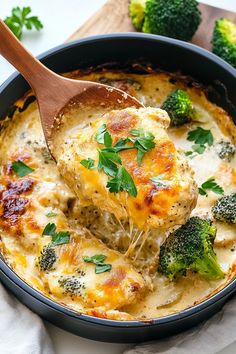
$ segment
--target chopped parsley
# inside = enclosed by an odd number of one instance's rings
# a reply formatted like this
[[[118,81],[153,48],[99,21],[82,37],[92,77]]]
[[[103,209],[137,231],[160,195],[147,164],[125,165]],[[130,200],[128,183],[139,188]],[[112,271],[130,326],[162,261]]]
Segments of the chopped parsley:
[[[109,131],[105,132],[104,137],[104,144],[106,148],[110,148],[112,145],[112,138],[109,132],[107,132]]]
[[[118,171],[117,163],[118,164],[122,164],[121,158],[120,157],[117,153],[108,151],[105,149],[98,149],[99,157],[98,167],[98,171],[99,171],[103,170],[105,174],[111,177],[115,177]]]
[[[57,214],[55,212],[51,211],[50,211],[45,215],[49,218],[57,216]]]
[[[84,256],[83,258],[84,262],[92,263],[96,264],[103,263],[105,261],[106,257],[107,256],[100,254],[95,255],[90,257],[91,256]]]
[[[192,145],[192,151],[186,151],[185,154],[187,156],[191,156],[192,158],[196,156],[196,154],[203,154],[206,148],[206,146],[202,144],[196,144]]]
[[[20,177],[24,177],[26,175],[31,174],[29,173],[34,172],[34,169],[33,169],[22,162],[23,161],[18,160],[13,162],[12,161],[12,166],[11,166],[13,171],[14,171],[16,175]]]
[[[106,186],[111,193],[117,193],[121,191],[127,191],[132,196],[137,197],[137,189],[131,176],[122,164],[121,157],[117,154],[121,151],[133,149],[137,149],[137,161],[140,166],[144,154],[155,147],[154,136],[151,132],[145,132],[142,128],[130,130],[130,133],[133,137],[121,138],[113,145],[113,140],[111,134],[107,130],[106,125],[102,124],[99,128],[96,134],[95,139],[98,143],[103,144],[105,148],[98,149],[99,159],[97,167],[98,171],[102,171],[111,178],[108,181]],[[89,169],[94,168],[94,160],[88,158],[87,160],[82,160],[80,164]]]
[[[93,263],[95,266],[95,273],[98,274],[109,271],[112,269],[112,266],[113,265],[104,263],[105,259],[107,258],[106,256],[101,254],[96,254],[98,255],[90,256],[83,256],[83,258],[84,262],[89,263]]]
[[[66,244],[69,243],[70,239],[70,233],[67,231],[58,231],[60,232],[56,233],[52,236],[52,240],[53,244],[58,245]]]
[[[56,225],[53,223],[48,223],[45,227],[43,231],[42,236],[53,236],[56,230]]]
[[[112,265],[110,264],[106,264],[100,263],[96,265],[95,269],[95,273],[98,274],[106,272],[111,270],[112,269]]]
[[[32,30],[34,27],[38,32],[42,27],[43,29],[43,26],[41,22],[37,16],[27,16],[31,13],[31,9],[30,7],[26,7],[20,8],[19,6],[14,8],[11,11],[11,16],[6,17],[4,21],[5,23],[18,39],[21,39],[24,27],[28,30]]]
[[[192,141],[196,144],[203,145],[209,144],[207,145],[212,147],[214,139],[212,134],[210,130],[206,130],[200,127],[197,127],[197,128],[189,132],[188,133],[187,140]]]
[[[42,236],[52,236],[52,242],[54,245],[58,245],[65,244],[69,243],[70,239],[70,233],[67,231],[62,231],[56,232],[56,225],[53,223],[48,223],[45,227],[43,231]]]
[[[94,165],[95,161],[93,159],[89,158],[88,159],[84,159],[80,161],[80,164],[87,168],[88,169],[93,169],[95,167],[95,163]]]
[[[128,172],[124,167],[125,166],[120,166],[122,167],[119,167],[118,171],[114,178],[110,179],[107,184],[107,187],[111,193],[117,193],[120,191],[127,191],[131,196],[136,197],[137,195],[137,189],[131,176]]]
[[[209,190],[217,194],[223,194],[224,192],[223,188],[214,181],[216,180],[212,177],[213,178],[210,178],[201,185],[202,186],[198,188],[199,192],[199,194],[204,196],[208,196],[207,191],[208,190]]]
[[[149,151],[155,147],[155,143],[154,140],[155,138],[153,134],[149,132],[144,132],[142,128],[138,128],[140,129],[133,129],[130,131],[131,135],[135,136],[137,138],[129,138],[129,142],[130,141],[134,143],[134,149],[135,147],[138,151],[137,158],[138,165],[140,165],[143,157],[145,153]]]
[[[104,136],[107,131],[106,124],[102,124],[99,128],[95,136],[95,139],[98,143],[103,144],[104,144]]]

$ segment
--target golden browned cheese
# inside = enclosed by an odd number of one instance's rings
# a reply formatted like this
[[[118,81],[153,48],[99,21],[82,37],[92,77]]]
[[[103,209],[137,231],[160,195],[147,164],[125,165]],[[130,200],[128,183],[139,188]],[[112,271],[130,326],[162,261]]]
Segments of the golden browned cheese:
[[[81,228],[74,230],[70,228],[64,214],[57,215],[57,226],[58,232],[65,230],[70,231],[70,243],[61,245],[52,245],[51,236],[42,236],[47,207],[55,204],[57,200],[51,200],[52,194],[42,195],[39,191],[46,193],[47,188],[44,189],[43,182],[37,172],[38,166],[37,162],[32,162],[34,156],[27,152],[17,151],[7,157],[7,163],[2,166],[2,174],[0,182],[2,187],[0,195],[0,227],[14,243],[13,247],[16,254],[15,262],[18,263],[18,250],[20,261],[27,267],[28,261],[26,256],[34,252],[39,257],[35,261],[34,265],[40,279],[51,293],[62,299],[67,290],[79,303],[89,308],[116,309],[135,301],[139,293],[144,288],[144,279],[133,268],[123,256],[117,252],[109,249],[100,241],[94,238],[88,231]],[[106,259],[106,264],[113,266],[109,272],[95,273],[95,265],[84,261],[83,257],[91,257],[95,255],[103,255]],[[24,177],[17,177],[12,170],[11,162],[16,160],[25,161],[36,171]],[[50,253],[50,260],[39,265],[45,251]],[[50,263],[53,256],[54,262],[51,267]]]
[[[78,199],[59,174],[57,166],[48,153],[40,124],[39,113],[35,102],[24,108],[25,99],[16,103],[22,110],[17,110],[12,118],[6,119],[1,128],[0,135],[1,142],[0,149],[0,250],[9,266],[27,283],[48,297],[76,311],[99,317],[124,320],[160,317],[188,308],[210,296],[228,283],[235,275],[236,226],[214,221],[217,231],[214,248],[220,264],[226,275],[225,279],[209,282],[190,272],[185,276],[172,283],[156,271],[160,245],[172,229],[169,225],[166,230],[159,230],[150,223],[146,241],[141,250],[142,239],[140,229],[152,213],[156,217],[155,205],[159,202],[158,217],[167,222],[170,218],[169,207],[179,200],[188,203],[194,202],[196,190],[193,179],[199,186],[210,177],[214,177],[217,183],[223,187],[226,195],[236,191],[236,156],[230,162],[219,159],[215,145],[222,140],[236,142],[236,129],[231,119],[226,112],[209,101],[201,88],[182,79],[165,73],[133,74],[120,71],[111,71],[102,70],[85,74],[80,72],[68,74],[83,79],[107,83],[122,89],[138,98],[147,106],[155,108],[154,116],[158,116],[159,108],[168,94],[177,88],[185,89],[190,96],[194,106],[199,111],[199,121],[195,121],[178,128],[167,128],[163,119],[167,117],[164,113],[161,122],[151,118],[140,120],[145,130],[162,136],[155,149],[144,156],[141,174],[136,162],[137,152],[131,150],[120,153],[126,167],[133,176],[140,194],[136,200],[132,197],[128,198],[130,213],[134,215],[134,224],[132,228],[124,216],[120,223],[113,214],[121,212],[115,199],[114,210],[104,210],[90,202],[91,194],[84,191],[80,194]],[[214,138],[214,145],[206,148],[204,154],[197,154],[186,162],[184,153],[192,149],[192,142],[187,140],[187,133],[198,126],[211,130]],[[109,131],[115,139],[127,135],[127,131],[132,127],[140,127],[135,121],[137,114],[127,112],[113,113],[104,117]],[[183,223],[189,216],[212,217],[211,208],[219,197],[210,190],[207,197],[199,195],[194,209],[189,205],[186,214],[177,209],[176,223]],[[153,175],[165,172],[170,179],[174,181],[173,188],[150,197],[153,186],[148,180],[152,169]],[[69,130],[72,137],[80,128],[82,133],[78,140],[80,145],[93,136],[103,119],[95,115],[94,122],[90,127],[91,120],[79,122],[75,129]],[[50,236],[41,236],[47,223],[54,223],[58,231],[70,231],[70,242],[62,245],[54,245]],[[85,256],[89,257],[100,254],[106,257],[104,263],[111,265],[111,269],[99,274],[95,273],[95,264],[83,261]],[[12,168],[12,161],[21,160],[35,171],[23,177],[17,177]],[[80,166],[81,181],[91,181],[93,177],[97,181],[98,174]],[[176,171],[186,183],[186,194],[180,194]],[[137,240],[132,256],[124,255],[133,239]],[[89,144],[87,154],[78,153],[78,161],[86,157],[92,157],[93,149]],[[107,190],[106,197],[101,198],[101,204],[113,199]],[[48,256],[47,261],[43,258],[46,251]],[[57,146],[63,146],[62,139]],[[83,182],[83,186],[93,187]]]
[[[68,113],[64,120],[69,123],[69,129],[64,128],[65,144],[61,146],[61,151],[58,155],[58,168],[64,179],[75,192],[79,198],[81,205],[87,206],[92,205],[115,215],[118,220],[123,220],[127,219],[141,230],[148,228],[168,228],[185,223],[196,203],[197,195],[197,187],[193,177],[193,172],[189,166],[187,160],[178,153],[166,131],[169,125],[170,119],[165,111],[155,108],[127,108],[123,110],[111,111],[93,120],[90,113],[90,125],[85,129],[82,125],[78,128],[78,123],[83,121],[84,113],[80,114],[80,109]],[[91,158],[98,164],[98,150],[104,146],[96,141],[96,134],[101,125],[105,125],[113,140],[114,145],[121,139],[131,138],[132,129],[141,129],[145,132],[153,134],[155,146],[143,156],[141,163],[137,163],[137,149],[132,149],[119,152],[122,163],[131,176],[137,189],[137,196],[130,195],[125,191],[117,193],[110,193],[106,187],[108,180],[108,176],[97,168],[88,169],[81,164],[81,160]],[[151,179],[161,175],[165,181],[166,187],[157,186]],[[70,126],[74,116],[76,116],[75,128]]]

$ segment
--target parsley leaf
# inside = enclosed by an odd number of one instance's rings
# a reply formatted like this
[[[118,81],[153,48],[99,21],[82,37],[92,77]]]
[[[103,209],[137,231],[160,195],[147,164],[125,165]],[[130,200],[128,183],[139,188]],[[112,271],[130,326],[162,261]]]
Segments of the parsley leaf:
[[[121,159],[119,155],[113,152],[108,151],[105,149],[101,149],[103,150],[98,149],[99,156],[98,169],[99,171],[104,170],[104,173],[111,177],[115,177],[116,174],[118,170],[117,164],[122,164]]]
[[[194,144],[192,147],[193,151],[199,154],[203,154],[206,148],[205,145],[199,144]]]
[[[98,274],[109,271],[112,269],[112,265],[110,264],[105,264],[104,262],[106,258],[106,256],[101,254],[96,254],[98,255],[90,256],[83,256],[83,258],[84,262],[88,263],[92,263],[96,265],[95,269],[95,273]]]
[[[113,147],[111,142],[113,142],[111,134],[108,132],[105,124],[102,124],[96,133],[95,140],[101,144],[105,145],[105,148],[101,149],[98,149],[99,156],[98,167],[98,171],[103,170],[105,174],[112,178],[108,181],[106,186],[111,193],[117,193],[120,191],[127,191],[131,195],[135,197],[137,196],[137,190],[133,180],[131,176],[128,172],[122,165],[122,161],[118,153],[119,152],[125,150],[134,149],[138,149],[137,157],[137,161],[140,166],[144,154],[151,149],[155,147],[155,142],[153,141],[155,138],[153,134],[149,132],[144,132],[142,128],[136,129],[131,130],[130,134],[136,138],[130,137],[125,138],[127,139],[120,138]],[[133,143],[133,145],[127,145],[127,143]]]
[[[87,168],[88,169],[93,169],[94,167],[95,160],[94,160],[90,158],[86,159],[84,159],[80,161],[80,164]]]
[[[97,264],[95,268],[95,273],[98,274],[106,272],[111,270],[112,269],[112,265],[111,264],[107,264],[99,263],[101,264]]]
[[[58,233],[54,233],[54,235],[52,235],[52,240],[53,244],[58,245],[65,244],[69,243],[70,239],[70,233],[67,231],[59,231]]]
[[[155,138],[153,134],[149,132],[144,132],[142,128],[138,128],[140,129],[133,129],[130,131],[131,135],[136,136],[136,138],[130,138],[128,139],[134,143],[134,147],[138,150],[137,159],[138,165],[140,165],[144,154],[155,147],[155,142],[153,141]]]
[[[116,152],[123,151],[118,149],[128,148],[132,148],[133,150],[133,146],[129,146],[125,144],[129,141],[129,138],[123,139],[124,138],[119,138],[119,139],[115,145],[112,147],[114,148]]]
[[[42,236],[53,236],[56,230],[56,225],[53,223],[48,223],[45,227],[43,231]]]
[[[90,257],[91,256],[84,256],[83,259],[85,262],[92,263],[96,264],[104,262],[106,258],[106,256],[101,254],[99,254],[95,255]]]
[[[18,7],[14,7],[11,12],[11,16],[6,17],[4,21],[5,23],[9,28],[15,35],[17,38],[21,39],[23,31],[24,26],[25,27],[29,30],[32,30],[34,27],[38,32],[42,27],[43,29],[43,26],[41,22],[37,16],[28,16],[31,12],[31,8],[29,7],[24,7],[22,8]]]
[[[95,139],[98,143],[103,144],[104,144],[104,136],[107,131],[106,124],[102,124],[99,128],[96,134]]]
[[[193,153],[193,151],[186,151],[185,154],[185,156],[191,156]]]
[[[104,137],[104,144],[106,148],[108,148],[112,146],[112,138],[109,132],[105,132]]]
[[[197,154],[203,154],[206,148],[206,146],[201,144],[195,144],[193,145],[192,146],[192,151],[186,151],[185,154],[187,156],[191,156],[192,159],[194,157],[198,155],[195,155]],[[197,153],[195,154],[194,155],[194,152]]]
[[[17,176],[22,177],[23,177],[28,174],[34,171],[35,170],[31,168],[22,162],[23,161],[18,160],[13,162],[12,163],[12,169],[15,173]]]
[[[207,144],[212,147],[214,139],[212,134],[210,130],[206,130],[200,127],[197,127],[196,129],[189,132],[188,133],[187,140],[196,142],[194,143],[196,144],[203,145]]]
[[[48,223],[45,227],[43,231],[42,236],[52,236],[52,243],[56,245],[59,245],[69,243],[70,239],[70,233],[67,231],[59,231],[57,234],[56,229],[56,225],[53,223]]]
[[[132,196],[136,197],[137,195],[137,190],[133,180],[131,176],[128,172],[124,167],[125,166],[120,166],[122,167],[119,167],[118,171],[114,178],[113,178],[107,182],[107,187],[111,193],[118,193],[119,191],[123,191],[125,190]]]
[[[206,181],[198,188],[199,192],[200,195],[204,195],[207,196],[207,190],[211,190],[213,192],[217,194],[223,194],[224,192],[223,188],[214,181],[216,180],[212,177]]]
[[[51,211],[49,211],[46,215],[48,218],[57,216],[57,214],[55,212]]]

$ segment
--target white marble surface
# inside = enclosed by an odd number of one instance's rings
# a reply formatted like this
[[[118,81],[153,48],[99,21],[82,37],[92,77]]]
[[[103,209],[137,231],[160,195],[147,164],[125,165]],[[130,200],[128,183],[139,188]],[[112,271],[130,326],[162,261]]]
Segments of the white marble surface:
[[[23,39],[23,43],[36,55],[46,50],[63,42],[95,12],[107,1],[105,0],[16,0],[1,0],[0,17],[3,18],[10,14],[11,8],[15,6],[31,6],[34,15],[39,16],[44,25],[44,29],[39,33],[29,33],[24,35]],[[103,343],[87,340],[64,331],[48,323],[45,323],[53,341],[56,354],[121,354],[128,345]],[[234,11],[236,11],[236,0],[204,0],[202,2]],[[0,85],[14,70],[4,59],[0,57]],[[224,350],[224,354],[236,354],[235,343]]]

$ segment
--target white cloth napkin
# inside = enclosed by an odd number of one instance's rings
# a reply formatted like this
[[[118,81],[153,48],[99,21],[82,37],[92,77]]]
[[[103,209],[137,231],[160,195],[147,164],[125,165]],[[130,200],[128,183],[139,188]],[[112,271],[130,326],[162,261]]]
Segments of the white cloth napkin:
[[[207,321],[189,330],[169,338],[163,339],[153,342],[149,342],[137,345],[133,348],[125,351],[124,354],[154,354],[158,353],[171,354],[214,354],[218,353],[231,344],[236,340],[236,297],[235,297],[227,303],[220,312],[219,312]],[[236,354],[236,347],[234,351]]]
[[[43,323],[41,319],[23,305],[15,298],[6,291],[0,283],[0,354],[54,354],[52,343],[46,331]]]

